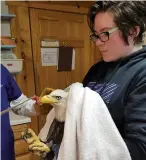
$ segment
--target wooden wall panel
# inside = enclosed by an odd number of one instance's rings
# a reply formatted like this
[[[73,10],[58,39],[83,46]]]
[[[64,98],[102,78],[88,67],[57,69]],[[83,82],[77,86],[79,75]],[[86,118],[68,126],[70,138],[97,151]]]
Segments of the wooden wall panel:
[[[71,2],[67,1],[6,1],[7,4],[13,6],[26,7],[30,8],[28,7],[40,9],[45,9],[59,11],[69,12],[85,14],[88,12],[88,7],[95,3],[94,1],[69,1]]]
[[[101,57],[98,49],[89,39],[89,29],[87,23],[87,19],[86,15],[88,11],[88,5],[94,4],[91,2],[83,3],[78,1],[78,7],[75,2],[30,2],[26,1],[22,2],[8,1],[9,9],[10,13],[16,14],[16,18],[12,20],[11,24],[12,36],[17,38],[17,46],[15,50],[16,55],[20,58],[24,57],[24,63],[23,72],[17,76],[17,81],[21,89],[26,96],[31,96],[35,94],[40,94],[42,89],[46,87],[41,81],[42,75],[50,75],[54,74],[54,76],[60,80],[56,83],[53,79],[49,78],[48,82],[48,86],[53,86],[51,87],[57,88],[61,86],[63,88],[68,85],[72,82],[78,81],[82,79],[92,64],[98,61]],[[34,53],[40,54],[40,48],[32,46],[31,42],[32,38],[32,34],[30,30],[31,24],[32,23],[38,24],[40,26],[33,25],[32,30],[35,30],[35,34],[33,34],[33,42],[35,39],[35,46],[40,46],[40,41],[43,36],[44,39],[46,35],[57,37],[59,36],[61,44],[66,38],[68,40],[68,44],[73,46],[76,50],[76,55],[77,53],[76,60],[76,66],[81,69],[80,65],[85,66],[80,70],[72,71],[72,73],[66,71],[63,76],[62,73],[56,73],[56,68],[52,68],[51,72],[46,71],[41,69],[41,75],[40,72],[35,73],[35,71],[38,71],[36,67],[40,62],[39,56],[33,55]],[[59,17],[65,13],[65,12],[78,13],[71,16],[71,14],[65,14],[65,23],[61,22],[61,25],[59,25],[59,30],[63,30],[58,33],[58,29],[53,30],[50,28],[55,28],[58,21]],[[32,118],[32,127],[37,134],[38,131],[38,123],[37,118]],[[31,20],[29,16],[29,10],[39,8],[40,12],[39,13],[35,12]],[[56,14],[56,19],[50,19],[49,12],[50,14],[53,9],[53,18]],[[82,45],[79,49],[77,44]],[[53,20],[53,23],[48,22]],[[34,61],[37,64],[37,65],[34,65]],[[62,31],[66,29],[66,32]],[[78,26],[82,25],[82,27]],[[84,53],[81,55],[79,54]],[[39,27],[39,29],[36,28]]]
[[[81,82],[87,72],[91,66],[95,61],[96,56],[94,56],[95,52],[92,51],[96,48],[91,47],[91,42],[89,38],[90,31],[87,22],[87,15],[69,13],[61,12],[50,11],[34,9],[31,8],[30,11],[31,30],[32,36],[32,43],[34,63],[35,74],[36,84],[36,92],[38,96],[41,93],[43,89],[47,87],[54,88],[64,88],[75,82]],[[42,66],[41,57],[41,42],[42,38],[47,39],[59,40],[59,42],[65,41],[67,46],[72,46],[75,50],[75,70],[68,72],[57,72],[56,66]],[[41,106],[42,114],[39,118],[39,129],[41,129],[44,124],[46,120],[46,116],[50,109],[49,107],[47,113],[47,108]],[[80,42],[79,44],[78,46],[78,42]],[[100,59],[96,59],[96,61],[98,60]]]
[[[19,7],[9,6],[9,12],[12,13],[16,14],[16,18],[12,19],[11,24],[11,29],[12,37],[15,37],[16,39],[17,46],[14,50],[15,53],[18,58],[22,58],[24,59],[23,64],[23,70],[21,74],[20,75],[16,75],[16,80],[23,93],[29,97],[35,95],[35,83],[34,76],[33,61],[32,56],[31,39],[30,30],[29,15],[28,8],[24,7]],[[37,117],[34,117],[32,119],[31,126],[37,134],[38,132],[38,126]]]

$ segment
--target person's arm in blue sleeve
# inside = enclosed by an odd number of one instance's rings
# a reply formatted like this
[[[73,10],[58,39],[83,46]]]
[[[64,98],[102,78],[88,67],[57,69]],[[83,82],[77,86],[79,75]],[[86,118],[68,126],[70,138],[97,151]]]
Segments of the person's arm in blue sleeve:
[[[7,83],[6,87],[8,96],[8,101],[9,99],[10,105],[11,107],[17,105],[22,102],[26,100],[27,98],[21,91],[19,87],[14,79],[7,69],[5,67],[5,72],[7,76]],[[14,113],[21,115],[28,116],[35,115],[36,113],[34,106],[36,102],[35,100],[30,100],[21,105],[16,107],[13,109],[12,109]]]

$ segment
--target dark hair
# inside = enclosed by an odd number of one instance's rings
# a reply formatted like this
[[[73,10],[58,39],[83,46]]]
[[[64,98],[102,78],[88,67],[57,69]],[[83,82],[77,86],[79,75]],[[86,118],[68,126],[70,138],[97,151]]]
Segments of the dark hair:
[[[99,1],[90,7],[88,15],[88,23],[90,28],[93,33],[94,31],[94,22],[96,14],[97,14],[100,12],[104,12],[108,11],[112,13],[114,17],[114,21],[122,33],[123,38],[125,42],[125,44],[129,45],[128,40],[128,36],[130,35],[129,31],[130,29],[136,27],[134,26],[139,26],[140,28],[140,32],[138,36],[134,38],[135,44],[143,43],[144,32],[146,31],[146,1]]]

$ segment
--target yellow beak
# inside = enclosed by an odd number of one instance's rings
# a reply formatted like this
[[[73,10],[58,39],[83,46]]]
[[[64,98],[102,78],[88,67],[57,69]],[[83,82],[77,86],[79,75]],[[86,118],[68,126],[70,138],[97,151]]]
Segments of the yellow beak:
[[[41,96],[40,101],[43,105],[44,104],[48,103],[49,104],[55,103],[57,101],[55,99],[48,95],[46,95],[42,97]]]

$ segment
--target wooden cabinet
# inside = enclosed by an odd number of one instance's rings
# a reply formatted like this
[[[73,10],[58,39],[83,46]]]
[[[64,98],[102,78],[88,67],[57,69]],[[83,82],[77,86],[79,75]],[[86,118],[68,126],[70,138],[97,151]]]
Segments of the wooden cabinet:
[[[16,160],[29,160],[33,157],[32,156],[31,154],[26,154],[24,155],[18,156],[17,155]]]
[[[13,134],[14,132],[15,146],[15,154],[16,160],[40,160],[40,156],[39,158],[37,155],[35,155],[28,151],[28,144],[22,139],[21,138],[21,133],[27,129],[28,128],[30,128],[30,123],[25,123],[27,124],[16,125],[12,126]]]
[[[15,145],[15,154],[16,160],[40,160],[40,157],[37,156],[28,151],[28,144],[22,139],[21,138],[21,133],[27,129],[28,128],[30,128],[30,123],[26,124],[24,124],[12,126],[12,129],[14,133]]]
[[[21,138],[21,133],[26,130],[26,129],[30,127],[30,123],[25,123],[27,124],[16,125],[12,126],[12,128],[14,135],[15,140],[20,140]]]
[[[22,139],[21,138],[21,133],[26,130],[26,129],[30,127],[30,126],[29,122],[28,124],[25,124],[12,126],[12,129],[14,133],[15,145],[15,152],[16,160],[22,160],[20,159],[25,160],[30,160],[30,157],[29,159],[27,158],[31,156],[31,153],[29,153],[28,148],[28,144]]]
[[[28,145],[25,141],[21,139],[22,140],[15,140],[15,155],[18,156],[18,155],[25,154],[29,152],[28,149]]]

